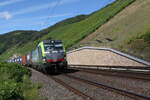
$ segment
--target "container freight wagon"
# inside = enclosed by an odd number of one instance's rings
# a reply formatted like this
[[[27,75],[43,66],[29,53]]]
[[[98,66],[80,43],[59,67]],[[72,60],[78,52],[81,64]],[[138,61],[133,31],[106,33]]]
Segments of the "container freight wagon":
[[[22,64],[22,57],[20,56],[19,55],[16,59],[16,61],[18,64]]]
[[[7,62],[12,63],[22,64],[22,57],[21,56],[17,56],[19,57],[12,58],[8,60],[7,61]]]
[[[63,47],[62,41],[58,40],[45,40],[41,42],[40,42],[37,47],[36,49],[31,52],[31,57],[32,67],[38,70],[45,72],[54,72],[61,71],[67,69],[67,65],[66,56],[65,49]]]
[[[21,57],[22,59],[22,65],[27,65],[27,59],[26,55]]]

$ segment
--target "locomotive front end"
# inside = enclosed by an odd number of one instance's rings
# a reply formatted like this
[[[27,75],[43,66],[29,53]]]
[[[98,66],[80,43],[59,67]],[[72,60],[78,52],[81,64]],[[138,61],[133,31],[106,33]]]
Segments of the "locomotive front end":
[[[47,69],[50,70],[63,70],[67,68],[66,54],[64,49],[63,46],[62,42],[59,40],[53,40],[49,41],[44,41],[44,49],[45,53],[44,51],[45,58],[44,56],[43,60],[47,66]]]

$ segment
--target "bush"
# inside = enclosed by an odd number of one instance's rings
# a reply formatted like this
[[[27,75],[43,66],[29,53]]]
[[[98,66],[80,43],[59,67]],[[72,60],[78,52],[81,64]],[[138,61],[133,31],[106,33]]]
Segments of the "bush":
[[[37,100],[38,95],[37,91],[37,87],[36,87],[31,83],[29,79],[30,73],[30,71],[24,67],[20,65],[13,63],[7,64],[9,63],[0,63],[0,100]],[[33,91],[34,89],[33,96],[28,93],[27,91]],[[33,98],[31,99],[28,98]],[[27,87],[29,88],[26,88]],[[29,97],[26,97],[27,96]],[[37,99],[34,99],[35,98]]]
[[[0,66],[0,73],[8,74],[9,75],[9,79],[13,79],[18,82],[22,81],[22,77],[25,75],[30,75],[30,72],[25,68],[20,65],[13,63],[9,64],[5,63],[1,63]]]
[[[150,43],[150,31],[148,32],[142,36],[142,37],[146,43],[147,42]]]
[[[0,83],[0,100],[23,100],[22,92],[20,88],[20,84],[19,83],[15,83],[17,82],[13,80],[6,80],[1,82]]]

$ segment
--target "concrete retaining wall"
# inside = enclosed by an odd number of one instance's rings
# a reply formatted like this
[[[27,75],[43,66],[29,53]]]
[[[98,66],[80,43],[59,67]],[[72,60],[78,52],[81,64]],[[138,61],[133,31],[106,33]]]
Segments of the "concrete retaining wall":
[[[88,47],[85,47],[71,51],[67,53],[67,59],[69,64],[73,64],[86,65],[92,65],[109,66],[150,66],[150,63],[145,61],[132,56],[126,54],[116,50],[108,48],[102,48]]]

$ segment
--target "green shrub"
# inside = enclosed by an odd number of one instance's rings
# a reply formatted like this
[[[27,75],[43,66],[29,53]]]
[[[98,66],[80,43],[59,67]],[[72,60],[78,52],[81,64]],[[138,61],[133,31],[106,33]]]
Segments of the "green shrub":
[[[150,43],[150,31],[148,32],[142,36],[142,37],[146,43],[147,42]]]
[[[9,75],[9,79],[13,79],[18,82],[22,81],[22,78],[25,74],[28,75],[30,74],[28,70],[25,68],[24,68],[20,65],[13,63],[8,64],[6,63],[1,63],[0,66],[0,73],[7,73]]]
[[[32,84],[30,80],[29,81],[30,72],[29,70],[22,66],[14,63],[9,63],[11,64],[5,63],[0,63],[0,100],[38,100],[38,87],[36,85]],[[33,95],[28,95],[31,94]],[[31,98],[33,99],[30,99]]]
[[[0,100],[23,100],[23,97],[22,92],[20,88],[20,84],[19,83],[15,83],[17,82],[13,80],[4,80],[6,81],[1,81],[0,84]]]

